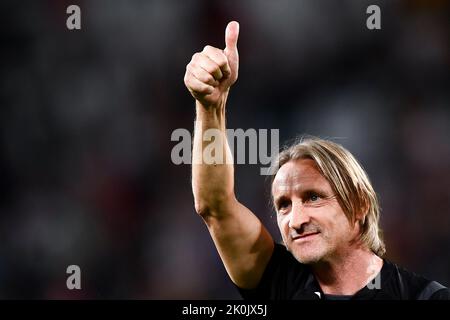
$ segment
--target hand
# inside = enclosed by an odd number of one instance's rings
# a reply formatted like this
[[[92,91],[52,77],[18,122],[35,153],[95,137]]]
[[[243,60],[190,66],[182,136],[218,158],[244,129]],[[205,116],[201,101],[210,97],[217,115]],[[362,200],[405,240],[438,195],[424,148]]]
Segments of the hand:
[[[233,20],[227,25],[225,33],[225,40],[226,46],[224,50],[207,45],[202,52],[195,53],[186,68],[186,72],[184,80],[186,86],[196,100],[206,108],[212,106],[217,107],[224,102],[230,88],[236,81],[238,77],[238,71],[239,61],[237,45],[239,30],[239,24]]]

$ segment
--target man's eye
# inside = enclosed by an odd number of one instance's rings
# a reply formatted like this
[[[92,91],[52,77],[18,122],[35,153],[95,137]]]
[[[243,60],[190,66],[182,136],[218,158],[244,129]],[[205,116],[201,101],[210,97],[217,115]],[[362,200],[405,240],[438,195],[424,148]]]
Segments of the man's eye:
[[[279,202],[278,206],[278,210],[282,210],[287,208],[290,204],[289,201],[283,201]]]
[[[311,195],[310,193],[309,199],[313,202],[318,201],[320,198],[320,196],[316,194],[312,193]]]

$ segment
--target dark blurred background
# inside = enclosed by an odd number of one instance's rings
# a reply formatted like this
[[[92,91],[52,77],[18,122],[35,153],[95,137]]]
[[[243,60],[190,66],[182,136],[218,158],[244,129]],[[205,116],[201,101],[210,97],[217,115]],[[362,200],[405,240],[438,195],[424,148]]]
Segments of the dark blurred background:
[[[0,75],[0,298],[64,299],[69,298],[104,299],[238,299],[239,295],[228,278],[204,224],[194,211],[189,165],[174,165],[171,160],[171,133],[178,128],[193,129],[194,103],[183,83],[185,68],[193,53],[201,50],[207,44],[224,48],[224,27],[230,19],[240,21],[240,72],[238,81],[231,91],[228,107],[228,128],[280,129],[280,144],[304,133],[332,138],[347,147],[365,167],[380,197],[388,258],[431,279],[450,286],[450,52],[449,1],[402,0],[378,1],[354,0],[292,0],[268,1],[154,0],[2,1],[0,5]],[[259,173],[260,165],[239,165],[236,170],[236,190],[239,199],[259,216],[278,240],[279,236],[269,203],[268,182]],[[81,9],[82,30],[70,32],[66,27],[66,7],[77,3]],[[80,265],[83,289],[70,291],[66,287],[66,267],[72,264]],[[368,30],[366,9],[372,3],[381,7],[381,30]]]

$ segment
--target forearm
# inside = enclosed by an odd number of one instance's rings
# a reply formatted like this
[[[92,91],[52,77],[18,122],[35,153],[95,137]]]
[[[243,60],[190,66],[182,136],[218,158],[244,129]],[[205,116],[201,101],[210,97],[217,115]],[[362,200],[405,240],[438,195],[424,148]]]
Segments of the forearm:
[[[219,106],[205,108],[197,100],[196,105],[196,119],[194,133],[192,176],[192,185],[195,203],[196,211],[200,214],[216,215],[220,213],[222,207],[226,206],[228,202],[234,200],[234,172],[232,155],[227,141],[226,132],[226,122],[225,113],[226,95]],[[209,141],[206,137],[205,133],[211,129],[216,130],[213,140]],[[212,158],[210,150],[205,150],[213,143],[215,150]],[[217,141],[214,139],[219,138]]]
[[[252,288],[257,285],[271,256],[273,249],[273,241],[270,235],[256,216],[247,208],[236,200],[234,193],[234,174],[233,161],[226,135],[226,102],[230,87],[236,82],[238,75],[239,57],[237,47],[237,42],[239,31],[239,25],[235,22],[230,22],[226,28],[225,37],[226,46],[223,50],[206,45],[202,52],[195,53],[187,66],[184,81],[189,91],[196,101],[196,119],[194,135],[192,170],[192,185],[196,210],[202,217],[206,224],[227,271],[234,283],[243,288]]]

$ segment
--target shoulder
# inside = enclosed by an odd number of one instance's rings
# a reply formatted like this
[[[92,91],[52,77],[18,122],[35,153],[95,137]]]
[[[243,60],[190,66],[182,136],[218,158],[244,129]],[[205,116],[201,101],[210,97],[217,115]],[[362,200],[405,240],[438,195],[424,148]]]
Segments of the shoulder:
[[[437,292],[433,293],[429,299],[430,300],[450,300],[450,289],[446,287],[445,287],[441,289],[436,291]]]
[[[431,281],[422,291],[417,298],[417,300],[450,300],[450,289],[435,281]]]
[[[383,260],[388,270],[387,275],[387,281],[382,281],[388,288],[389,291],[396,297],[400,299],[415,300],[438,299],[445,299],[445,296],[450,296],[450,292],[449,289],[435,281],[433,281],[421,275],[410,271],[405,268],[398,265],[387,260]]]

